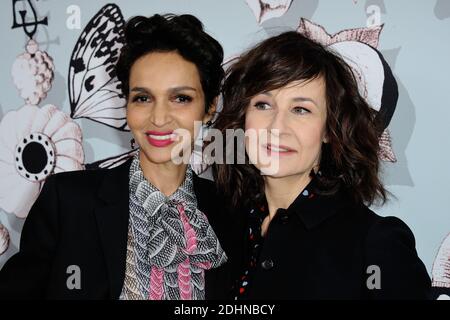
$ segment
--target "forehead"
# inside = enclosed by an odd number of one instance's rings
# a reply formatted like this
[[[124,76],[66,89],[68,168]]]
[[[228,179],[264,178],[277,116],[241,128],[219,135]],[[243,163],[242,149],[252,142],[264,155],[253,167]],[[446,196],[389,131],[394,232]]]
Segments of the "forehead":
[[[189,61],[185,60],[182,56],[175,52],[151,52],[137,59],[132,66],[130,72],[130,87],[138,83],[141,85],[145,84],[150,85],[153,87],[176,86],[187,85],[195,87],[201,87],[199,74],[195,64]]]
[[[289,97],[299,95],[307,97],[314,98],[319,101],[326,98],[325,82],[323,77],[318,77],[313,79],[293,81],[282,87],[267,92],[273,96],[280,95],[284,95]]]

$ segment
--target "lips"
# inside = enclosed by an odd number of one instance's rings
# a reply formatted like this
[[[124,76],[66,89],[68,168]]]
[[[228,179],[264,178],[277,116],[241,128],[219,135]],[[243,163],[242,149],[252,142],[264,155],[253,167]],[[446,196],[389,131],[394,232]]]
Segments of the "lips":
[[[173,143],[175,140],[174,141],[175,136],[172,131],[163,131],[165,132],[159,131],[146,131],[145,133],[148,141],[152,146],[159,147],[165,147]]]
[[[287,155],[295,153],[296,151],[286,146],[282,145],[277,145],[267,144],[263,146],[267,151],[269,155],[274,154],[283,155]]]

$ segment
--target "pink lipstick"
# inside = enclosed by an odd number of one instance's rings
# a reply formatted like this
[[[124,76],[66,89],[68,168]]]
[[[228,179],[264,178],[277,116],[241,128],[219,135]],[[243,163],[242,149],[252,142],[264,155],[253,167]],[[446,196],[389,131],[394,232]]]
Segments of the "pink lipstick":
[[[153,146],[158,147],[165,147],[171,144],[175,141],[173,131],[164,131],[166,132],[158,131],[146,131],[145,133],[147,137],[148,142]]]

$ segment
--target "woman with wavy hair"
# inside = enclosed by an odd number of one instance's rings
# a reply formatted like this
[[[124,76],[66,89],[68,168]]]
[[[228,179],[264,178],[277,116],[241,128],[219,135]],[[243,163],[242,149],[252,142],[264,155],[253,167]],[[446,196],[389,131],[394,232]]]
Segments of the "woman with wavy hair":
[[[25,223],[21,237],[20,252],[7,261],[0,273],[0,298],[109,299],[193,300],[223,298],[225,285],[221,281],[227,280],[225,249],[228,237],[227,217],[213,183],[198,177],[188,163],[173,160],[176,148],[183,150],[183,156],[189,156],[197,131],[196,122],[207,123],[212,115],[224,73],[222,66],[223,52],[221,45],[203,30],[202,23],[192,15],[169,15],[132,18],[125,26],[125,42],[115,71],[122,84],[123,95],[127,98],[127,123],[139,148],[135,156],[119,166],[109,170],[79,171],[53,175],[46,182]]]
[[[379,177],[380,166],[378,137],[382,133],[375,114],[359,93],[356,80],[349,66],[336,54],[296,32],[286,32],[262,42],[238,58],[229,68],[223,89],[223,108],[214,126],[224,133],[230,129],[245,130],[245,164],[217,164],[212,168],[216,182],[240,215],[240,233],[230,259],[235,269],[233,296],[240,299],[367,299],[426,298],[430,284],[429,276],[415,249],[414,236],[408,227],[397,217],[381,217],[369,209],[370,204],[386,202],[387,193]],[[234,152],[239,146],[224,152]]]

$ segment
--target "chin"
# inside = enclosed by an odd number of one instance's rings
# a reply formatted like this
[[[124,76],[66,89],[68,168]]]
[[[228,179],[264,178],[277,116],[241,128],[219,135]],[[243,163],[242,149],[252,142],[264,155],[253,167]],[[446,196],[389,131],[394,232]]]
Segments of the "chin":
[[[287,168],[279,167],[278,170],[274,170],[260,169],[261,174],[267,177],[276,178],[283,178],[297,175],[301,175],[304,171],[299,171],[297,167],[293,170],[292,168]]]
[[[158,164],[166,163],[171,161],[171,149],[162,151],[155,148],[156,149],[149,150],[145,150],[141,149],[141,151],[149,161],[153,163]]]
[[[282,172],[271,173],[273,172],[267,172],[261,171],[261,174],[266,177],[274,178],[275,179],[280,179],[288,176],[290,175]]]

